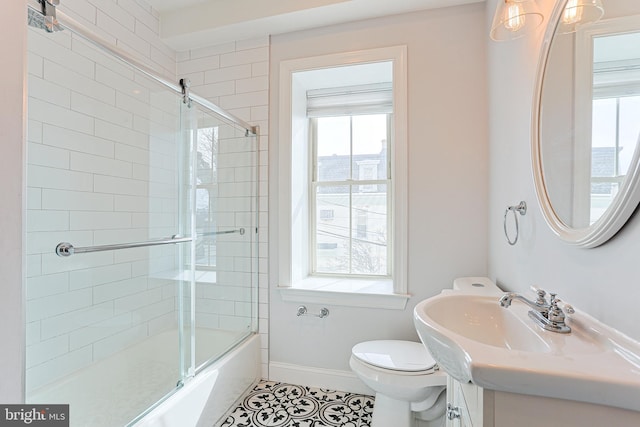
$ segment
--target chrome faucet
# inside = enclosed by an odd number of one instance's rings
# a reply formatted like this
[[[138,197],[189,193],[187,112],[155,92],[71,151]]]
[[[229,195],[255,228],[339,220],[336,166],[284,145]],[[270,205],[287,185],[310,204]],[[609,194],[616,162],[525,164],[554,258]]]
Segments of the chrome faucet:
[[[499,301],[501,306],[507,308],[509,307],[514,299],[519,300],[523,302],[533,309],[545,315],[548,313],[549,307],[545,299],[546,291],[536,288],[537,298],[535,302],[530,300],[519,294],[513,293],[507,293],[502,296]]]
[[[508,308],[514,299],[521,301],[533,309],[527,313],[531,319],[545,330],[561,333],[567,333],[572,330],[565,322],[565,314],[562,309],[558,306],[559,299],[557,299],[555,293],[549,293],[550,297],[550,302],[545,299],[546,291],[536,288],[531,288],[537,293],[537,297],[536,301],[532,301],[519,294],[513,293],[506,293],[500,298],[499,302],[502,307]]]

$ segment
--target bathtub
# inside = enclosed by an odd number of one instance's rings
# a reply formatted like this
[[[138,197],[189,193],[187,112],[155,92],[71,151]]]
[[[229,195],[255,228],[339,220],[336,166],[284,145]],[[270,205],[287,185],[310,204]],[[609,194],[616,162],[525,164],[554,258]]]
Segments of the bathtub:
[[[165,331],[63,378],[36,391],[29,396],[28,402],[47,404],[61,403],[70,405],[70,423],[71,427],[181,427],[212,426],[224,416],[231,406],[260,376],[260,340],[258,334],[205,329],[196,329],[196,365],[200,364],[213,354],[215,358],[211,364],[203,366],[194,377],[186,380],[183,385],[176,387],[177,380],[178,352],[174,351],[177,331]],[[149,406],[154,408],[143,416],[138,415]]]
[[[258,334],[253,334],[222,357],[199,373],[174,394],[168,398],[141,420],[133,425],[137,427],[210,427],[219,422],[239,397],[260,378],[260,340]]]

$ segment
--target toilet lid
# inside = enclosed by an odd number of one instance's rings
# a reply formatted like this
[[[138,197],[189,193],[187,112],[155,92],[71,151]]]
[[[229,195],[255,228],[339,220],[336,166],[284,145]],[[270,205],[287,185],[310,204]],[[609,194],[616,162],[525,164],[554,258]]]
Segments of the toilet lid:
[[[374,366],[386,369],[411,372],[425,371],[434,367],[436,363],[423,344],[409,341],[385,340],[378,340],[359,343],[353,347],[352,352],[353,356],[364,362]]]

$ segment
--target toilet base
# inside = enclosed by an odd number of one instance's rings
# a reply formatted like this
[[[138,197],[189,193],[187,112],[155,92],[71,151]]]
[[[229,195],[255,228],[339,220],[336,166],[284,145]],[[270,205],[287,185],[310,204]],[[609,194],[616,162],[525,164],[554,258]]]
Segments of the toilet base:
[[[410,402],[397,400],[382,394],[377,393],[375,397],[374,409],[372,419],[371,427],[387,427],[391,426],[398,427],[412,427],[415,425],[414,418],[411,408]]]

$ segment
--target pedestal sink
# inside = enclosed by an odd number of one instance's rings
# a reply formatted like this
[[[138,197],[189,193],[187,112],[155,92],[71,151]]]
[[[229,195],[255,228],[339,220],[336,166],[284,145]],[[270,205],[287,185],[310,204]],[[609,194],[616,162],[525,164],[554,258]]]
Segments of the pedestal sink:
[[[527,319],[522,319],[516,314],[521,308],[515,310],[506,310],[498,304],[496,298],[483,296],[467,295],[453,295],[447,298],[440,298],[434,301],[429,307],[428,315],[431,320],[441,325],[446,325],[447,329],[461,336],[487,345],[505,349],[542,352],[549,351],[549,347],[534,330],[535,326]]]
[[[414,323],[421,339],[441,367],[459,382],[471,382],[481,387],[499,391],[559,398],[606,405],[640,411],[640,344],[578,310],[566,320],[573,330],[568,335],[543,330],[528,317],[528,307],[516,300],[508,310],[500,306],[497,297],[448,291],[421,302],[414,308]]]

